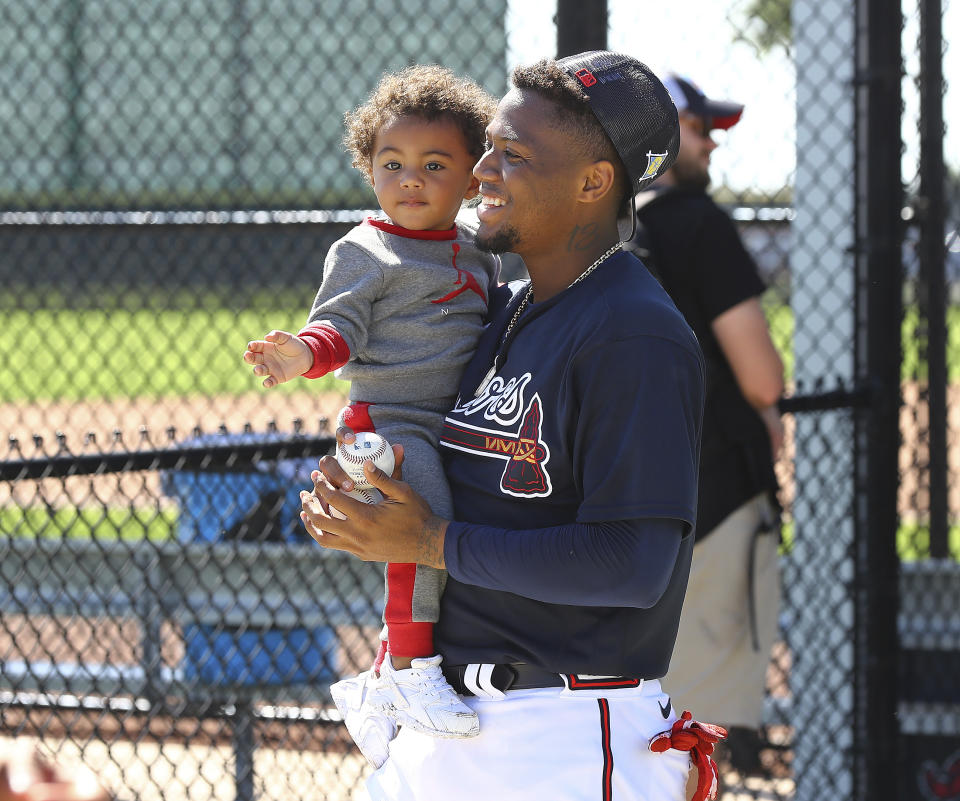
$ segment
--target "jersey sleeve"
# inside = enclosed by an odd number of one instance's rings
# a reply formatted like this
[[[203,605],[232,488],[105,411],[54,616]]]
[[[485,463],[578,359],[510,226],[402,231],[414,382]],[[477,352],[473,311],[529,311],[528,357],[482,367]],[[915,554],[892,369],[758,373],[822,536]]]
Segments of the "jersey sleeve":
[[[510,592],[547,603],[645,608],[654,606],[665,591],[675,567],[682,534],[680,521],[663,519],[636,519],[592,524],[575,523],[547,528],[521,531],[457,522],[448,524],[444,546],[447,571],[458,581],[490,589]]]
[[[365,348],[369,328],[375,312],[375,305],[383,290],[384,278],[382,267],[371,254],[355,244],[341,240],[332,245],[324,262],[323,279],[319,288],[307,324],[321,323],[331,325],[344,340],[352,356],[356,357]]]
[[[698,293],[700,303],[710,321],[742,301],[761,295],[766,287],[759,275],[755,262],[745,248],[732,220],[722,209],[712,204],[704,217],[692,252],[694,277],[692,284]]]
[[[652,335],[639,335],[613,341],[588,349],[579,355],[567,383],[566,400],[578,418],[571,445],[575,475],[583,499],[578,512],[578,523],[650,517],[674,518],[683,521],[689,530],[695,524],[699,451],[704,399],[704,378],[702,358],[697,350],[669,338]]]

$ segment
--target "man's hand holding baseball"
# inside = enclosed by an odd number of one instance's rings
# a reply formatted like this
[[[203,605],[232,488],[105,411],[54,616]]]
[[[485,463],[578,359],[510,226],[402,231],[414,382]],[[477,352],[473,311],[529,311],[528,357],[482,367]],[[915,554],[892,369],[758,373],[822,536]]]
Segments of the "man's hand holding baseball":
[[[369,462],[365,465],[365,474],[370,484],[384,495],[384,500],[377,504],[365,504],[346,495],[354,485],[333,456],[324,456],[319,463],[320,470],[313,471],[314,492],[301,491],[301,519],[308,533],[323,547],[348,552],[365,561],[380,561],[398,563],[415,563],[444,569],[443,547],[447,521],[434,515],[428,504],[402,480],[403,448],[395,446],[396,465],[391,478]],[[353,437],[350,429],[342,428],[337,431],[338,439]],[[331,504],[347,518],[339,519],[328,512]]]

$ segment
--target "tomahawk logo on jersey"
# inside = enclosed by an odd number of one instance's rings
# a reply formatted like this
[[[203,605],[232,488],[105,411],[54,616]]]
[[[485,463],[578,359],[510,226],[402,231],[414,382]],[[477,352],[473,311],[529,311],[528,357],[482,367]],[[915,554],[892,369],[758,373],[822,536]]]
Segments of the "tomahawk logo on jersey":
[[[458,403],[451,414],[467,419],[477,414],[492,425],[474,425],[449,417],[445,420],[442,443],[446,447],[506,461],[500,483],[502,492],[517,497],[547,497],[552,491],[550,476],[546,468],[550,455],[549,447],[542,439],[543,407],[539,394],[534,393],[529,402],[524,403],[524,388],[530,383],[531,375],[527,373],[519,378],[505,382],[500,376],[494,378],[480,396],[464,404]],[[524,409],[520,416],[514,412]]]

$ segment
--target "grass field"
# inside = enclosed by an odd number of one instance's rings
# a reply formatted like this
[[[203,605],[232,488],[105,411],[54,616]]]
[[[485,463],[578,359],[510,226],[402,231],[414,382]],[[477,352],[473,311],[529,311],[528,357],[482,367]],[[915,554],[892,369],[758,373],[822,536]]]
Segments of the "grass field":
[[[903,325],[903,360],[901,375],[904,380],[914,379],[923,382],[927,380],[927,370],[920,351],[924,338],[920,329],[918,312],[915,306],[905,310]],[[952,306],[947,309],[947,341],[946,346],[948,375],[947,380],[951,383],[960,382],[960,307]]]
[[[171,508],[158,511],[155,506],[136,508],[67,508],[55,511],[40,507],[0,507],[0,532],[6,535],[29,539],[61,539],[67,531],[70,539],[119,540],[133,542],[145,539],[156,542],[169,541],[176,535],[178,512]],[[902,561],[916,561],[929,556],[929,527],[914,523],[902,523],[897,532],[897,551]],[[795,534],[792,523],[784,524],[782,533],[781,556],[790,555]],[[948,535],[949,552],[960,561],[960,525],[950,527]]]
[[[897,531],[897,552],[901,561],[908,562],[918,561],[929,557],[929,527],[915,523],[901,523]],[[787,556],[791,553],[795,536],[794,529],[792,522],[786,522],[782,528],[782,536],[780,548],[780,556]],[[948,552],[953,555],[956,560],[960,562],[960,525],[950,526],[948,533]]]
[[[141,310],[0,309],[0,327],[9,346],[7,358],[0,362],[0,403],[45,400],[85,400],[145,396],[155,397],[234,394],[257,390],[258,382],[240,359],[246,343],[273,328],[298,330],[304,320],[303,308],[247,309],[238,311],[202,306],[183,309]],[[766,309],[775,343],[783,356],[788,380],[793,376],[793,317],[791,308],[780,304]],[[904,355],[902,374],[905,380],[925,378],[926,371],[920,357],[917,312],[909,309],[902,324]],[[952,334],[948,343],[949,381],[960,381],[960,307],[950,307],[947,323]],[[343,389],[345,384],[330,376],[320,379],[315,390]],[[275,391],[292,392],[296,381]]]
[[[921,352],[922,338],[920,334],[919,314],[915,306],[905,310],[901,336],[903,355],[901,370],[901,377],[903,381],[918,380],[922,382],[927,378],[926,365]],[[792,344],[794,328],[794,320],[792,308],[784,305],[770,305],[765,308],[774,342],[782,357],[788,382],[794,374],[794,354]],[[960,382],[960,307],[949,307],[947,315],[948,338],[947,351],[948,380],[952,383]]]
[[[0,531],[6,535],[32,539],[61,539],[67,531],[71,539],[90,539],[95,535],[100,540],[139,541],[145,539],[153,541],[163,541],[171,539],[176,529],[178,512],[173,508],[158,510],[155,506],[138,508],[70,507],[54,510],[43,507],[8,507],[0,507]]]
[[[248,340],[261,337],[272,328],[298,331],[304,320],[304,310],[241,310],[192,308],[184,310],[83,310],[53,309],[0,311],[0,327],[9,346],[7,357],[0,362],[0,403],[45,400],[75,401],[126,397],[236,394],[258,390],[259,383],[241,357]],[[325,376],[314,384],[315,391],[325,391],[346,386],[332,376]],[[277,392],[294,391],[297,381],[277,388]]]

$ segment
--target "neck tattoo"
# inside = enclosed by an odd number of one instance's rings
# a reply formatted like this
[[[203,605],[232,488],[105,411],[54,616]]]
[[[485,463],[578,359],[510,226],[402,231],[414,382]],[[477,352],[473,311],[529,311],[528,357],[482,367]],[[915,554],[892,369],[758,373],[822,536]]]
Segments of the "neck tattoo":
[[[623,243],[619,241],[605,252],[589,266],[565,288],[569,289],[589,275],[611,256],[621,249]],[[533,294],[533,286],[531,282],[500,340],[500,346],[502,346],[532,298]],[[479,397],[484,391],[496,373],[499,368],[499,359],[500,353],[498,348],[493,364],[477,388],[475,396]]]

